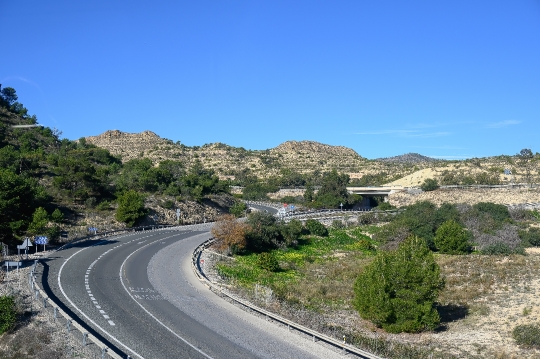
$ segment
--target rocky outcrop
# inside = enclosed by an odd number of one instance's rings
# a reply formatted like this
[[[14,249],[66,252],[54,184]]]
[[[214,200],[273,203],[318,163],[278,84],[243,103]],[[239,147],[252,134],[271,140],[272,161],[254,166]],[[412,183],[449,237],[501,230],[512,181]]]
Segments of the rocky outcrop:
[[[114,155],[121,156],[123,162],[128,161],[135,158],[148,157],[154,160],[158,159],[150,155],[150,150],[159,148],[161,146],[169,146],[173,145],[172,142],[160,137],[152,131],[144,131],[140,133],[128,133],[117,130],[109,130],[102,134],[97,136],[86,137],[86,141],[91,144],[107,149]]]

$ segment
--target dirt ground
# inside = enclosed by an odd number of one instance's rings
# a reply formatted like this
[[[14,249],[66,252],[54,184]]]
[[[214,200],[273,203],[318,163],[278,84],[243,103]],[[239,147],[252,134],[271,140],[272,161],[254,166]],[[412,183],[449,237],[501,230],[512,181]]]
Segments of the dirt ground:
[[[465,203],[471,205],[480,202],[490,202],[498,204],[511,204],[540,203],[540,188],[496,188],[474,189],[470,189],[439,189],[432,191],[415,194],[405,191],[393,193],[388,196],[389,203],[397,207],[406,206],[421,201],[429,201],[438,205],[445,203]]]

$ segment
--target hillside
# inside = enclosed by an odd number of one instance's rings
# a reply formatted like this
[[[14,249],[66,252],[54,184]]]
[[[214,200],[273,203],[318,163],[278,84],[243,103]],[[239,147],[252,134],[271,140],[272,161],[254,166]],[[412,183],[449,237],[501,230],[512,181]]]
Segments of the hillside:
[[[216,143],[190,147],[162,138],[150,131],[146,131],[139,133],[127,133],[116,130],[111,130],[97,136],[86,137],[87,142],[108,150],[114,155],[121,156],[123,162],[142,157],[149,158],[156,164],[165,160],[179,160],[190,166],[197,160],[201,161],[204,167],[215,170],[217,174],[223,177],[229,176],[238,171],[248,169],[258,176],[265,177],[278,173],[280,169],[287,168],[303,173],[318,170],[322,172],[329,171],[334,168],[341,172],[352,173],[358,172],[367,161],[351,149],[341,146],[333,146],[311,141],[288,141],[272,149],[257,151]]]
[[[428,162],[434,162],[439,161],[439,160],[416,153],[408,153],[402,155],[384,158],[380,158],[376,161],[386,162],[401,163],[414,164]]]
[[[367,160],[351,149],[343,146],[333,146],[312,141],[287,141],[274,148],[263,150],[249,150],[220,143],[215,143],[189,147],[177,142],[163,138],[150,131],[138,133],[128,133],[117,130],[111,130],[99,135],[86,137],[87,142],[110,151],[112,155],[120,156],[123,163],[136,158],[150,158],[155,165],[164,160],[174,160],[183,162],[186,167],[191,167],[198,159],[205,168],[214,170],[220,178],[233,178],[240,172],[247,171],[261,178],[277,175],[284,170],[290,170],[300,173],[321,173],[336,169],[340,172],[348,174],[351,179],[359,180],[362,185],[370,185],[393,184],[407,186],[418,186],[427,178],[435,178],[442,184],[492,184],[530,181],[538,172],[538,161],[534,160],[530,162],[528,169],[523,167],[518,157],[505,155],[483,158],[476,158],[459,161],[439,160],[415,153],[373,160]],[[512,176],[503,174],[505,169],[512,170]]]

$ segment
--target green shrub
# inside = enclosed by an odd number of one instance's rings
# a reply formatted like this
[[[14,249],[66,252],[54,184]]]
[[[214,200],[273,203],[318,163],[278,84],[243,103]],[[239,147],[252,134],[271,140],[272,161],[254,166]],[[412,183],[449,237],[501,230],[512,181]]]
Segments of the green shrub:
[[[532,227],[527,231],[523,230],[519,232],[519,236],[522,240],[525,245],[538,246],[540,246],[540,228]]]
[[[263,252],[258,255],[257,260],[257,265],[261,268],[269,271],[274,272],[278,271],[280,268],[279,263],[276,257],[273,252]]]
[[[439,185],[436,179],[428,178],[424,180],[420,187],[423,191],[433,191],[439,188]]]
[[[332,224],[332,228],[337,229],[341,229],[345,228],[345,225],[342,220],[333,220]]]
[[[444,283],[440,275],[440,269],[424,240],[415,236],[411,236],[403,242],[395,252],[379,252],[373,262],[367,266],[357,279],[354,286],[355,297],[353,303],[362,318],[372,321],[376,325],[391,333],[408,332],[417,332],[436,329],[440,322],[440,317],[434,306],[438,294]]]
[[[64,219],[64,216],[62,212],[57,208],[56,208],[51,215],[51,221],[55,223],[62,223]]]
[[[467,230],[465,229],[456,222],[451,220],[445,222],[437,229],[434,241],[435,246],[439,252],[449,254],[463,254],[468,252],[469,248],[469,240],[470,236]]]
[[[1,334],[11,329],[14,325],[16,321],[16,315],[15,302],[13,297],[9,296],[2,296],[0,299],[0,334]]]
[[[140,194],[134,190],[129,190],[123,194],[118,197],[118,206],[117,211],[115,217],[119,222],[124,222],[128,227],[132,227],[135,223],[145,216],[146,210],[144,207],[144,196]]]
[[[377,222],[377,218],[375,214],[371,212],[367,212],[358,216],[358,224],[362,225],[366,225],[375,223]]]
[[[107,200],[101,202],[95,207],[99,210],[102,211],[110,210],[111,209],[109,200],[108,202]]]
[[[161,206],[166,209],[172,209],[174,206],[174,201],[170,200],[165,200],[165,201],[161,203]]]
[[[242,216],[245,212],[247,209],[247,205],[244,203],[240,201],[236,201],[231,207],[230,206],[229,213],[233,214],[236,218],[242,217]]]
[[[320,222],[316,220],[312,219],[308,219],[306,222],[306,227],[310,234],[323,237],[328,235],[328,231],[326,227]]]
[[[360,250],[369,251],[373,250],[374,248],[371,242],[365,239],[360,239],[357,243],[356,241],[355,248],[356,248]]]
[[[533,348],[540,348],[540,324],[523,324],[515,327],[512,332],[512,336],[518,345]]]
[[[377,209],[383,211],[391,210],[396,208],[396,207],[387,202],[380,202],[376,208]]]
[[[509,255],[513,253],[515,253],[514,252],[507,243],[497,242],[497,243],[487,246],[482,249],[482,253],[484,254],[491,255]]]
[[[298,243],[298,240],[303,231],[303,227],[302,222],[296,219],[292,219],[289,223],[280,225],[280,231],[282,236],[285,241],[285,245],[288,246],[296,247]]]
[[[254,212],[249,214],[246,222],[250,228],[246,234],[246,246],[248,250],[255,252],[264,252],[276,248],[282,243],[283,239],[280,232],[280,226],[275,216],[270,213],[262,212]]]
[[[473,205],[473,209],[481,213],[487,214],[497,222],[502,222],[510,220],[511,218],[509,211],[507,207],[503,205],[487,202],[481,202]]]
[[[437,209],[436,205],[428,201],[421,201],[407,207],[406,210],[393,217],[395,218],[393,222],[399,222],[403,227],[407,228],[410,233],[426,240],[430,248],[434,248],[433,242],[437,221]]]

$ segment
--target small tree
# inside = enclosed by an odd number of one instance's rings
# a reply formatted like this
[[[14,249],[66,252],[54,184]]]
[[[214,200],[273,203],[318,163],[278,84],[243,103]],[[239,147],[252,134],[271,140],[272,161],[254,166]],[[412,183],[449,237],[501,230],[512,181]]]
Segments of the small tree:
[[[32,221],[28,228],[28,232],[33,235],[41,235],[46,233],[47,229],[47,225],[49,221],[49,216],[46,210],[42,207],[38,207],[35,211],[32,217]]]
[[[257,265],[261,268],[269,271],[274,272],[278,271],[280,268],[279,263],[274,253],[272,252],[263,252],[258,255],[257,261]]]
[[[279,225],[275,216],[270,213],[262,212],[254,212],[249,215],[246,222],[250,227],[246,234],[247,246],[248,249],[255,252],[263,252],[278,247],[282,240]]]
[[[57,208],[56,208],[51,215],[51,221],[56,222],[54,223],[59,223],[63,222],[64,218],[64,216],[62,212]]]
[[[452,220],[450,220],[445,222],[437,229],[434,240],[435,247],[442,253],[451,254],[464,254],[468,252],[469,248],[469,240],[470,236],[468,231]]]
[[[436,179],[428,178],[424,180],[420,187],[423,191],[431,191],[435,190],[439,188],[439,185]]]
[[[309,232],[314,235],[319,236],[326,236],[328,235],[328,231],[326,227],[320,222],[316,220],[312,219],[308,219],[306,222],[306,227]]]
[[[246,246],[246,234],[249,228],[249,226],[243,223],[237,221],[234,215],[229,214],[220,216],[211,231],[213,236],[220,240],[219,245],[219,250],[222,251],[227,250],[234,253],[245,248]]]
[[[239,202],[236,202],[230,207],[229,212],[238,218],[242,216],[245,212],[247,208],[246,204],[238,201]]]
[[[523,171],[523,176],[526,183],[531,184],[534,182],[533,168],[534,166],[534,157],[533,152],[529,149],[522,149],[517,155],[518,159],[518,163],[520,167]]]
[[[311,203],[314,197],[314,190],[312,185],[310,184],[312,183],[307,183],[305,189],[303,196],[306,203],[309,205],[309,203]]]
[[[126,223],[127,227],[131,227],[146,214],[146,210],[144,207],[144,196],[133,190],[130,190],[118,197],[118,206],[115,217],[118,221]]]
[[[289,223],[280,225],[280,230],[283,237],[287,246],[291,246],[295,247],[298,243],[298,240],[303,231],[303,227],[302,222],[296,219],[292,219]]]
[[[436,329],[440,321],[439,315],[434,307],[439,291],[443,286],[439,267],[424,240],[415,236],[411,236],[404,241],[395,252],[380,252],[371,264],[367,266],[357,279],[354,286],[355,298],[353,304],[363,318],[371,321],[378,326],[391,333],[406,332],[417,332]]]

